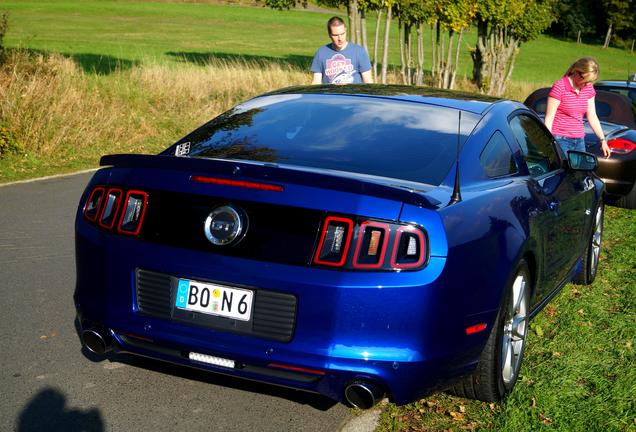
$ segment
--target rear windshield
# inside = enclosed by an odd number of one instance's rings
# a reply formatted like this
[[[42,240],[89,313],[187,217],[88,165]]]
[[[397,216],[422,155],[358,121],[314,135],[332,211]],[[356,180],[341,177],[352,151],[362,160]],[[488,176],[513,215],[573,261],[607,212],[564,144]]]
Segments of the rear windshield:
[[[177,148],[189,148],[189,153],[182,156],[258,161],[323,169],[346,171],[438,185],[444,180],[456,157],[458,141],[458,110],[449,108],[412,102],[361,96],[295,94],[259,97],[240,105],[216,118],[179,141]],[[464,142],[476,124],[478,116],[463,111],[460,143]]]

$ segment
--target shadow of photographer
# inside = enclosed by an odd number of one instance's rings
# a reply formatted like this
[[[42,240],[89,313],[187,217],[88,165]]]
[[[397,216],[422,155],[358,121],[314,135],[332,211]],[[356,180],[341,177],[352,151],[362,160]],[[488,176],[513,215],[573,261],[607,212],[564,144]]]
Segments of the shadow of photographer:
[[[21,432],[47,431],[52,432],[58,431],[77,432],[81,431],[92,432],[100,432],[105,430],[103,419],[98,409],[79,410],[67,408],[65,395],[53,388],[46,388],[34,396],[20,414],[18,419],[16,431]]]

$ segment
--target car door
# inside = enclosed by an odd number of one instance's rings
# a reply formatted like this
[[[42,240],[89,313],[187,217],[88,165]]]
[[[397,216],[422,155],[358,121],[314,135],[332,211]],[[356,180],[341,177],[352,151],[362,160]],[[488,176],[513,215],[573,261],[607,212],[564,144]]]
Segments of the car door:
[[[580,257],[585,244],[594,197],[594,184],[591,180],[591,173],[571,170],[562,160],[557,145],[552,136],[542,123],[533,116],[526,114],[520,114],[510,118],[511,129],[522,151],[529,175],[528,186],[535,199],[536,207],[532,209],[529,219],[531,234],[537,241],[539,266],[536,301],[542,300],[561,282],[566,278],[576,261]]]

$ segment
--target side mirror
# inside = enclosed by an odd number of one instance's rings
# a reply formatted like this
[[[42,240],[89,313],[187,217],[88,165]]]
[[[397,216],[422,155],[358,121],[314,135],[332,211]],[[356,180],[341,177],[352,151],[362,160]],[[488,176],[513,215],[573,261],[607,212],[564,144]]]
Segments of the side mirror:
[[[571,169],[581,171],[592,171],[596,169],[598,165],[598,162],[596,156],[592,154],[584,152],[571,150],[567,152],[567,156],[569,165]]]

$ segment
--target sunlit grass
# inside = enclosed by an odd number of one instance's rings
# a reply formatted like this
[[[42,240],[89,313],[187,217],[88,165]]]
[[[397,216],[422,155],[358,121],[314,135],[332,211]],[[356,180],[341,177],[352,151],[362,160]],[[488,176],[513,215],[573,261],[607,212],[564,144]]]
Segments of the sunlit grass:
[[[595,432],[636,430],[636,328],[636,251],[633,246],[636,235],[636,211],[606,207],[605,231],[599,272],[596,280],[591,286],[577,286],[570,284],[533,320],[520,380],[511,395],[503,403],[495,404],[471,401],[443,394],[437,394],[404,407],[388,406],[382,415],[380,431],[458,431],[462,430],[497,431],[584,431]]]

